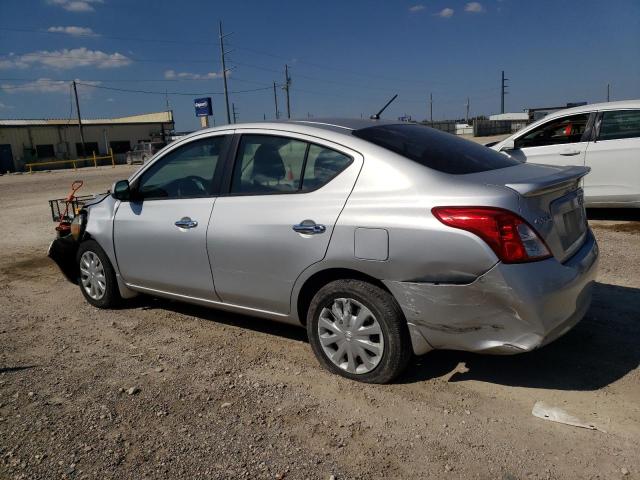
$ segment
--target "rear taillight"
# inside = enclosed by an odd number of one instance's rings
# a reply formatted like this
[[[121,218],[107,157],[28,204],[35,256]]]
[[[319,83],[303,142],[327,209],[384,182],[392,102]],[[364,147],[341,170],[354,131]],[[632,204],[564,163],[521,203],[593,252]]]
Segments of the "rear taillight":
[[[487,207],[434,207],[432,212],[436,218],[446,225],[468,231],[482,238],[491,248],[500,260],[506,263],[519,263],[540,260],[551,256],[545,243],[528,223],[515,213],[503,209]]]

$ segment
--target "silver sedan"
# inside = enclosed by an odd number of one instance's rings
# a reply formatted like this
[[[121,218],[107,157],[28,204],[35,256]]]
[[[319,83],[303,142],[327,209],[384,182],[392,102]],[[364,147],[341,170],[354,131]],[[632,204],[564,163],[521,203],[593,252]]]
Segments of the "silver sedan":
[[[331,120],[240,124],[198,131],[167,146],[127,180],[116,182],[111,191],[83,209],[73,222],[71,235],[54,240],[48,253],[94,307],[110,308],[139,293],[179,300],[306,327],[313,353],[327,369],[351,379],[377,383],[390,382],[405,370],[411,358],[437,348],[508,354],[531,351],[561,336],[579,321],[589,307],[598,261],[598,248],[586,220],[580,183],[588,168],[524,164],[471,142],[420,125],[357,120]]]

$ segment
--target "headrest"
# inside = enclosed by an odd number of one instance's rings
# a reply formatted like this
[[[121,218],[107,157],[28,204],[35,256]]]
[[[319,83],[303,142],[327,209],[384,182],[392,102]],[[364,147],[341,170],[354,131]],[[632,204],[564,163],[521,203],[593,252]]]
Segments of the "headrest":
[[[262,144],[256,151],[254,156],[253,175],[255,179],[257,176],[267,177],[268,179],[281,180],[285,177],[286,171],[282,158],[275,146],[267,144]]]

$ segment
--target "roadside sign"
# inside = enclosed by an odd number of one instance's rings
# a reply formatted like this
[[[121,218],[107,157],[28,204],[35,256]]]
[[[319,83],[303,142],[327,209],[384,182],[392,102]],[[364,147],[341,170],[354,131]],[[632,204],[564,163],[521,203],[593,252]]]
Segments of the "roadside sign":
[[[195,111],[196,117],[201,117],[212,116],[212,101],[210,97],[200,98],[194,100]]]

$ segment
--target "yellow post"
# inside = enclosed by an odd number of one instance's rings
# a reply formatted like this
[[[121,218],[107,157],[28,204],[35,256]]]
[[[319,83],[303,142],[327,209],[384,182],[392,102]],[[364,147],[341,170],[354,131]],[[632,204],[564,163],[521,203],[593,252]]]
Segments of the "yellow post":
[[[112,168],[115,168],[115,161],[114,157],[113,150],[112,148],[109,148],[110,155],[112,163]]]
[[[74,159],[72,162],[74,170],[77,170],[76,165],[76,163]]]
[[[94,167],[98,168],[97,167],[97,164],[96,155],[95,151],[93,151],[93,157]]]
[[[30,175],[32,172],[33,174],[32,169],[32,164],[28,164],[29,170]]]

